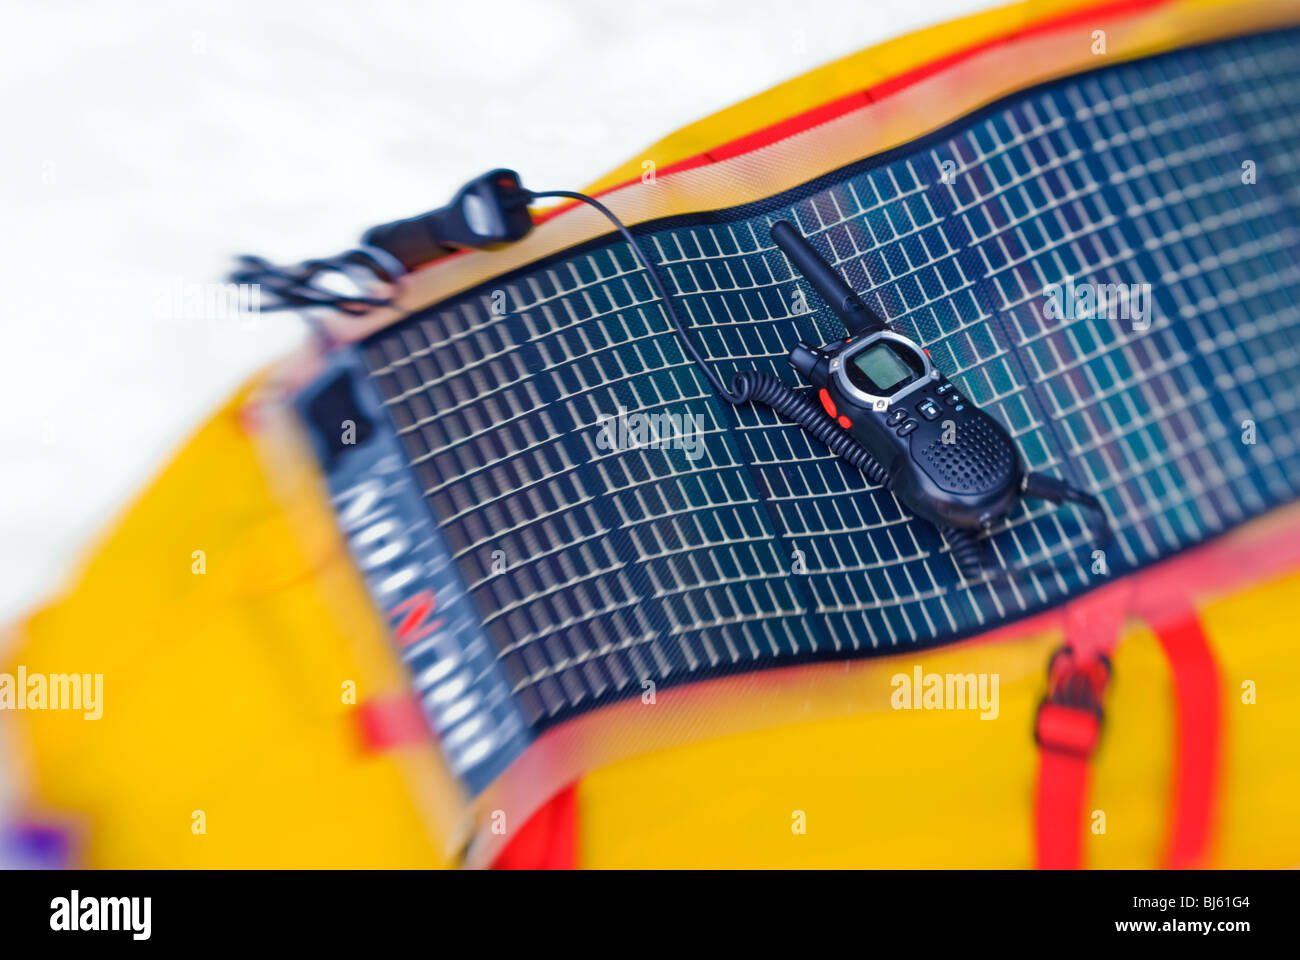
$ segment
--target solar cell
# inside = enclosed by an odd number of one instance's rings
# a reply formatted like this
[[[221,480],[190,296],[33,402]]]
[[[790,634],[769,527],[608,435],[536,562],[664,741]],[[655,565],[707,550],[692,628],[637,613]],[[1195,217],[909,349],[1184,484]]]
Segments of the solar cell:
[[[771,222],[790,218],[892,326],[921,343],[961,390],[1010,429],[1030,469],[1061,475],[1100,496],[1117,531],[1102,572],[1081,516],[1040,502],[1022,505],[992,529],[987,544],[1004,565],[1051,564],[1053,569],[1010,580],[964,583],[936,531],[765,407],[732,408],[716,399],[682,350],[628,246],[608,235],[438,304],[374,335],[335,361],[338,371],[355,362],[360,400],[372,407],[379,437],[368,464],[330,468],[336,495],[353,489],[380,454],[409,524],[423,524],[421,565],[441,576],[442,636],[403,646],[442,742],[475,746],[452,766],[477,790],[538,732],[580,711],[659,685],[818,657],[869,655],[941,643],[987,629],[1191,546],[1298,495],[1300,419],[1300,177],[1300,30],[1240,38],[1107,68],[1018,94],[923,140],[758,204],[638,225],[705,354],[724,374],[755,367],[799,386],[784,357],[797,339],[821,343],[843,332],[767,237]],[[701,431],[666,446],[601,443],[603,425],[638,414],[676,414],[668,433],[698,422]],[[1075,294],[1110,284],[1104,308]]]

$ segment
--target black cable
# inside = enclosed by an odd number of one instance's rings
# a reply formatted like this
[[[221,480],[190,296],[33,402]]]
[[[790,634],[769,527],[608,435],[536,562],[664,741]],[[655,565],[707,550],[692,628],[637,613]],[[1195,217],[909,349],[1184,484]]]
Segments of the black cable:
[[[1083,508],[1093,546],[1103,547],[1113,539],[1114,535],[1103,506],[1096,497],[1058,478],[1039,473],[1027,473],[1022,483],[1022,499],[1042,499],[1058,505],[1073,503]],[[974,531],[945,527],[940,530],[948,544],[958,568],[966,579],[976,579],[983,571],[980,545]],[[1017,579],[1030,576],[1041,576],[1072,571],[1079,561],[1063,558],[1053,561],[1042,561],[1012,568],[998,567],[993,573],[993,579]]]
[[[950,553],[959,571],[964,578],[972,581],[978,579],[984,571],[980,546],[974,531],[950,526],[940,527],[940,532],[949,547]]]
[[[352,315],[360,315],[372,309],[392,305],[391,298],[372,297],[361,294],[345,294],[318,286],[315,281],[322,274],[332,272],[348,275],[357,268],[386,283],[392,283],[406,272],[400,261],[381,248],[365,246],[355,248],[337,256],[310,260],[291,265],[275,265],[261,256],[243,255],[237,258],[238,266],[228,274],[229,282],[239,284],[255,284],[278,299],[261,305],[260,309],[268,312],[313,307],[328,307]]]
[[[645,270],[654,290],[662,300],[671,323],[681,339],[683,347],[701,370],[716,392],[734,406],[747,401],[733,389],[729,389],[709,364],[697,350],[675,308],[674,299],[668,292],[651,260],[647,257],[634,236],[622,221],[604,205],[594,198],[578,192],[558,190],[546,191],[528,191],[531,198],[559,198],[575,200],[589,205],[605,216],[618,230],[631,247],[635,256]]]
[[[886,470],[871,454],[824,412],[820,405],[808,394],[794,391],[774,376],[756,371],[744,371],[734,376],[733,385],[739,402],[756,402],[765,404],[782,416],[803,426],[806,431],[853,467],[859,470],[874,484],[887,485],[888,477]]]
[[[1100,501],[1090,493],[1079,489],[1060,479],[1043,474],[1030,472],[1026,475],[1022,484],[1022,497],[1046,500],[1055,504],[1073,503],[1087,511],[1089,529],[1094,539],[1100,543],[1108,542],[1114,537],[1108,518]]]

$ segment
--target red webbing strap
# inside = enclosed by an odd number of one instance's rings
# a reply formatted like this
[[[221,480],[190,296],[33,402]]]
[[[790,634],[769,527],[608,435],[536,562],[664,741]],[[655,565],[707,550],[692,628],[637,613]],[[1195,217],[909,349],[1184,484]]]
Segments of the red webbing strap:
[[[1036,799],[1036,866],[1041,869],[1072,869],[1081,866],[1087,818],[1085,813],[1091,758],[1099,739],[1102,719],[1101,702],[1109,677],[1109,662],[1103,655],[1082,660],[1068,648],[1061,648],[1053,658],[1049,671],[1049,693],[1039,707],[1035,725],[1035,737],[1040,753]]]
[[[1185,586],[1168,577],[1141,577],[1134,588],[1101,590],[1065,607],[1066,643],[1049,664],[1048,693],[1039,709],[1034,732],[1040,753],[1036,800],[1036,852],[1038,868],[1067,869],[1082,867],[1090,763],[1100,735],[1103,697],[1109,678],[1109,654],[1117,642],[1124,618],[1131,606],[1154,630],[1171,667],[1176,730],[1170,822],[1163,865],[1168,868],[1199,867],[1206,861],[1216,811],[1222,735],[1220,674],[1196,611],[1186,597]]]
[[[1082,862],[1082,849],[1086,819],[1085,802],[1088,795],[1089,771],[1089,757],[1042,748],[1040,759],[1036,797],[1036,835],[1037,869],[1069,869],[1078,867]]]
[[[1163,866],[1174,869],[1203,867],[1208,854],[1216,810],[1222,736],[1222,708],[1219,670],[1195,609],[1186,603],[1153,612],[1144,611],[1144,616],[1156,634],[1168,658],[1172,675],[1176,730],[1176,749],[1173,768],[1172,811]]]
[[[431,741],[433,734],[418,699],[412,695],[367,700],[358,706],[356,718],[364,750],[372,752],[380,752],[396,747]]]
[[[1103,715],[1102,704],[1110,673],[1109,654],[1117,643],[1132,595],[1132,584],[1122,580],[1072,601],[1064,609],[1065,645],[1053,657],[1048,668],[1048,691],[1036,715],[1034,735],[1040,754],[1035,804],[1036,844],[1036,866],[1041,869],[1075,869],[1082,865],[1087,825],[1085,806],[1088,794],[1090,762],[1100,736]]]

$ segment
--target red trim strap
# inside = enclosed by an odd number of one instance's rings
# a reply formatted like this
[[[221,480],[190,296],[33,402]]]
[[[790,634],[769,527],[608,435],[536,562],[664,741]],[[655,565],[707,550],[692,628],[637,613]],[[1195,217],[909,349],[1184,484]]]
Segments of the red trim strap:
[[[418,699],[413,696],[397,696],[388,698],[367,700],[358,706],[356,716],[363,747],[367,752],[380,752],[397,747],[433,740],[433,734]]]
[[[1172,810],[1163,866],[1172,869],[1196,868],[1206,865],[1215,819],[1222,740],[1222,713],[1220,673],[1198,616],[1189,603],[1143,613],[1156,634],[1170,663],[1174,695],[1176,739],[1172,789]]]
[[[1103,655],[1080,655],[1068,646],[1057,651],[1049,665],[1048,693],[1037,712],[1034,735],[1041,753],[1036,794],[1036,836],[1037,868],[1044,869],[1072,869],[1081,865],[1087,819],[1085,811],[1091,759],[1099,740],[1102,723],[1102,702],[1110,675],[1109,660]]]
[[[514,869],[543,870],[574,869],[577,865],[577,814],[576,783],[557,793],[530,818],[504,848],[493,863],[493,869]]]

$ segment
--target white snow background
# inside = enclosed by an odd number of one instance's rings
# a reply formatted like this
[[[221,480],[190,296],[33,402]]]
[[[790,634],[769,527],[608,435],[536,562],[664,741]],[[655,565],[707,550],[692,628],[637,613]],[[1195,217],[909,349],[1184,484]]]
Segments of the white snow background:
[[[978,0],[732,0],[602,0],[459,2],[20,2],[5,0],[0,10],[0,264],[4,292],[0,346],[0,626],[52,595],[75,570],[86,550],[207,414],[247,376],[301,340],[300,322],[291,314],[263,316],[253,327],[161,317],[156,303],[177,285],[220,281],[234,253],[255,252],[285,262],[341,251],[367,226],[441,205],[464,180],[495,166],[514,167],[533,188],[579,188],[673,130],[816,66],[874,43],[990,5]]]

